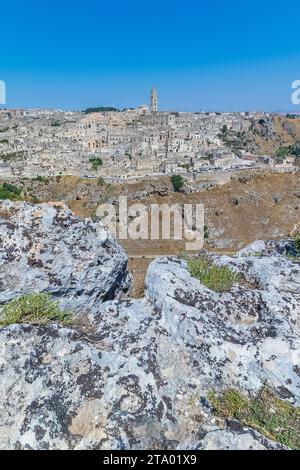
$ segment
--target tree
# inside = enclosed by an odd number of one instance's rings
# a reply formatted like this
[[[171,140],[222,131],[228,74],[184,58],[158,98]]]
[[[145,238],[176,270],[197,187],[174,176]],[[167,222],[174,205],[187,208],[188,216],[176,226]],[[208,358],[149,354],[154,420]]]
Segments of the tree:
[[[228,128],[226,124],[224,124],[221,130],[221,132],[224,136],[225,135],[228,133]]]
[[[174,191],[177,192],[181,189],[184,183],[184,182],[183,178],[179,175],[174,175],[171,177],[171,181],[173,186]]]
[[[102,162],[101,158],[90,158],[89,161],[92,165],[92,169],[96,171],[101,165],[102,167],[103,162]]]

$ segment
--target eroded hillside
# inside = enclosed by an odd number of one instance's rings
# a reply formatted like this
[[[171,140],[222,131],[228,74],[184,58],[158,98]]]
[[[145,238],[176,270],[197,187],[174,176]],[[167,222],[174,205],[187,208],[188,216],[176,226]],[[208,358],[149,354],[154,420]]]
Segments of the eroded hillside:
[[[233,252],[258,239],[276,239],[287,236],[300,216],[300,173],[287,173],[253,172],[249,171],[233,175],[228,183],[214,185],[200,191],[181,193],[174,193],[169,177],[153,181],[111,186],[106,184],[101,180],[90,180],[73,177],[52,178],[41,180],[23,180],[16,183],[27,196],[31,195],[44,202],[60,200],[64,202],[80,217],[94,217],[98,205],[104,202],[117,203],[120,195],[128,195],[129,205],[139,202],[149,206],[150,204],[201,203],[205,205],[206,245],[210,250],[221,252]],[[166,254],[176,254],[185,249],[185,241],[163,240],[129,240],[121,242],[129,256],[129,265],[134,275],[135,282],[134,295],[141,295],[143,291],[145,272],[153,257]]]

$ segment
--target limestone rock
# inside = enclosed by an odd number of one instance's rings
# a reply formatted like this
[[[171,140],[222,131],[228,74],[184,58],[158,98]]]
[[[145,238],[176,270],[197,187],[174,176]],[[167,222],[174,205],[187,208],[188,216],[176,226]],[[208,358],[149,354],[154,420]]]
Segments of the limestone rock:
[[[154,378],[140,367],[134,358],[126,360],[121,355],[96,349],[88,341],[80,339],[81,334],[55,325],[35,328],[29,325],[13,325],[9,327],[0,329],[1,370],[0,387],[1,392],[0,445],[1,449],[50,449],[87,448],[128,448],[134,445],[134,428],[141,426],[155,426],[166,412],[161,399],[158,394]]]
[[[180,376],[166,379],[173,387],[172,395],[158,378],[159,368],[155,361],[155,345],[151,347],[154,339],[149,338],[149,346],[145,345],[145,359],[141,350],[140,361],[133,352],[128,350],[124,356],[119,349],[106,351],[93,343],[96,339],[86,337],[75,331],[56,325],[34,327],[29,325],[13,325],[0,329],[0,449],[146,449],[211,449],[248,448],[259,449],[281,447],[250,430],[227,430],[218,423],[213,426],[201,408],[200,397],[195,389],[191,388],[187,377],[181,372]],[[181,383],[181,390],[176,388]]]
[[[214,416],[208,398],[208,392],[212,389],[219,391],[232,387],[246,394],[255,395],[266,384],[283,399],[294,405],[300,405],[300,261],[288,257],[289,240],[278,242],[257,242],[233,257],[210,255],[215,264],[229,266],[241,275],[241,282],[228,292],[218,293],[207,288],[189,274],[185,261],[175,258],[158,258],[150,264],[147,276],[145,296],[142,300],[116,299],[102,303],[94,302],[92,308],[76,318],[75,324],[69,328],[53,325],[35,327],[28,325],[13,325],[0,329],[0,448],[68,449],[279,449],[283,447],[267,439],[257,432],[237,423]]]
[[[60,302],[61,306],[74,312],[79,312],[103,301],[118,297],[128,290],[130,286],[130,277],[127,271],[127,256],[123,250],[104,229],[100,223],[94,223],[89,219],[83,220],[73,216],[72,212],[64,205],[60,203],[33,205],[24,202],[16,203],[8,201],[0,201],[0,305],[18,296],[32,292],[48,291]]]
[[[260,434],[246,428],[239,432],[233,432],[230,430],[218,430],[207,433],[202,441],[195,447],[199,450],[281,450],[286,449],[281,445],[273,442],[265,438]]]

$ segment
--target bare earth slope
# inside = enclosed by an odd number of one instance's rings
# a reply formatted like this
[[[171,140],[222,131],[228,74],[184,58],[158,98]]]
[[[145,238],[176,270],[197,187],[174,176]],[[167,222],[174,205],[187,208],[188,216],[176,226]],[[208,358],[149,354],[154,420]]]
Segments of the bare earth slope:
[[[189,203],[201,203],[205,205],[205,223],[207,227],[206,245],[211,251],[226,252],[236,251],[255,240],[260,239],[278,239],[287,235],[300,218],[300,173],[290,173],[252,172],[237,173],[228,183],[216,185],[209,189],[187,194],[173,192],[169,177],[151,181],[146,181],[134,184],[127,184],[110,186],[96,180],[86,180],[75,177],[50,178],[46,181],[36,181],[24,180],[23,185],[28,195],[30,190],[39,200],[44,202],[61,200],[66,203],[78,216],[85,217],[94,216],[98,204],[105,202],[117,202],[120,194],[128,196],[129,205],[138,202],[148,205],[152,203],[160,204]],[[143,292],[145,272],[152,258],[161,255],[177,254],[186,248],[184,242],[160,240],[156,241],[142,240],[129,241],[120,241],[129,256],[129,266],[134,276],[135,284],[133,294],[139,296]]]

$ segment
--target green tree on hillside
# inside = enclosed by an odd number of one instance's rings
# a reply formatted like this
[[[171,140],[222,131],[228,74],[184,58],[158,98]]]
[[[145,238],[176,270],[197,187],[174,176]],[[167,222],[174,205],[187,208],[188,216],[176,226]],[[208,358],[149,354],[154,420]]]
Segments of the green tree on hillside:
[[[171,181],[173,186],[174,191],[177,192],[181,189],[184,183],[184,182],[183,178],[179,175],[174,175],[171,177]]]

